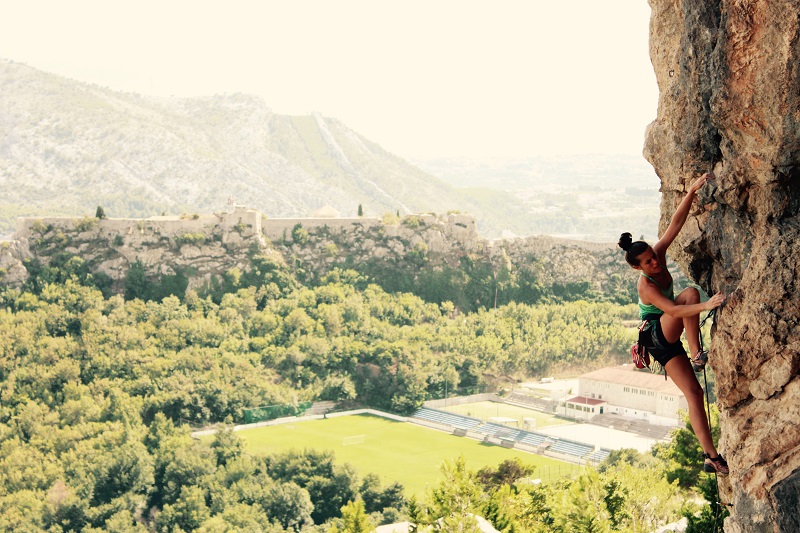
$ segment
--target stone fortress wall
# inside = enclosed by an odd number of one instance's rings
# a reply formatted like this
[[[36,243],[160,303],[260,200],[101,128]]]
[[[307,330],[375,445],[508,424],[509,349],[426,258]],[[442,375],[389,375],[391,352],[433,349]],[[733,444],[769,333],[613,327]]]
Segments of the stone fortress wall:
[[[385,225],[380,218],[370,217],[330,218],[268,218],[259,211],[242,206],[236,206],[232,212],[186,216],[156,216],[144,219],[119,218],[91,219],[97,221],[97,230],[103,233],[127,235],[142,234],[149,232],[174,237],[190,233],[212,233],[220,230],[224,240],[233,230],[239,234],[256,235],[260,234],[273,241],[291,237],[291,231],[298,224],[307,229],[314,229],[324,227],[346,231],[355,227],[370,228]],[[461,241],[473,239],[477,234],[475,218],[471,215],[463,214],[450,214],[443,216],[431,214],[413,215],[426,225],[442,224],[449,227],[448,233]],[[14,240],[29,239],[35,231],[36,223],[71,231],[85,219],[74,217],[23,217],[18,219]]]
[[[187,216],[157,216],[144,219],[118,218],[90,219],[96,222],[96,227],[90,230],[110,234],[131,235],[149,232],[169,236],[177,236],[189,233],[210,233],[220,228],[224,234],[231,232],[238,224],[250,234],[260,234],[262,217],[259,212],[238,205],[232,213],[219,213]],[[65,230],[71,230],[77,227],[88,218],[66,217],[24,217],[17,220],[15,240],[29,239],[36,231],[37,225],[42,224]]]
[[[282,242],[291,241],[292,231],[298,224],[307,230],[325,229],[342,234],[360,235],[364,230],[377,229],[389,237],[400,237],[425,241],[431,251],[447,252],[455,246],[473,248],[479,240],[474,216],[462,214],[436,215],[432,214],[410,215],[417,218],[420,230],[414,231],[402,223],[384,224],[379,218],[268,218],[259,211],[236,205],[231,212],[174,216],[157,216],[144,219],[81,217],[31,217],[18,219],[14,240],[4,243],[0,252],[0,282],[17,287],[28,277],[23,261],[34,258],[46,263],[52,253],[62,250],[93,262],[93,269],[106,274],[115,280],[123,280],[131,264],[140,261],[152,272],[172,274],[175,268],[191,269],[190,288],[199,287],[233,267],[244,269],[248,266],[250,249],[254,246],[262,250],[269,250],[268,241]]]
[[[291,238],[291,233],[294,227],[298,224],[307,229],[314,229],[324,227],[346,231],[358,226],[366,228],[377,227],[382,225],[381,219],[368,217],[338,218],[309,218],[267,218],[262,221],[262,230],[264,235],[272,241],[276,241]]]

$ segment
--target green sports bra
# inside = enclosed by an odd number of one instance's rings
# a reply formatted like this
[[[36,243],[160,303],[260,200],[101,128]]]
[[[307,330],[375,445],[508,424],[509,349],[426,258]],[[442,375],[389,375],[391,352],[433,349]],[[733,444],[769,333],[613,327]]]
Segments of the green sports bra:
[[[661,315],[665,312],[652,304],[644,304],[642,301],[640,296],[638,301],[640,318],[641,319],[648,315]],[[646,275],[642,274],[642,275],[657,285],[664,296],[674,301],[673,281],[671,278],[669,286],[665,289],[662,289],[654,279]]]

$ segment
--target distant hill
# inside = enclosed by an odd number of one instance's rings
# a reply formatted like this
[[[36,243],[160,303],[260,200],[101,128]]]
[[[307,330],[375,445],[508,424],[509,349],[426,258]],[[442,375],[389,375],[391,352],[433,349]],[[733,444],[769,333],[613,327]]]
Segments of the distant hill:
[[[524,235],[544,234],[566,238],[599,242],[616,242],[620,233],[625,230],[655,241],[660,210],[659,180],[652,167],[640,154],[579,154],[491,159],[445,158],[415,162],[419,167],[467,193],[472,190],[490,190],[513,198],[516,211],[516,202],[523,202]]]
[[[354,216],[360,204],[368,216],[458,210],[476,215],[482,235],[496,236],[505,228],[520,232],[525,230],[518,216],[524,210],[521,202],[502,192],[478,193],[476,198],[393,155],[334,119],[321,116],[288,116],[272,113],[261,98],[242,94],[220,95],[201,98],[156,98],[121,92],[52,75],[13,61],[0,61],[0,235],[11,235],[17,216],[93,215],[98,205],[111,217],[146,217],[155,215],[215,211],[225,207],[229,198],[275,217],[304,216],[328,204],[345,216]]]

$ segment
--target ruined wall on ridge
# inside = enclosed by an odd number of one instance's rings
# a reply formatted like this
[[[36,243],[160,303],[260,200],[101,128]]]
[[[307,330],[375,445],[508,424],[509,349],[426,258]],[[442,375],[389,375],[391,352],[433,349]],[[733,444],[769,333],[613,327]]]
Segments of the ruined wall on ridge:
[[[800,282],[800,103],[800,0],[723,0],[719,1],[651,0],[650,52],[660,92],[658,115],[646,132],[645,156],[655,168],[662,185],[661,227],[662,231],[691,181],[712,168],[719,179],[701,192],[683,231],[670,250],[670,255],[709,292],[722,291],[730,296],[717,315],[710,358],[716,377],[722,429],[721,449],[731,466],[731,475],[720,483],[722,501],[733,505],[724,529],[727,533],[800,531],[799,497],[800,477],[800,297],[797,289]]]

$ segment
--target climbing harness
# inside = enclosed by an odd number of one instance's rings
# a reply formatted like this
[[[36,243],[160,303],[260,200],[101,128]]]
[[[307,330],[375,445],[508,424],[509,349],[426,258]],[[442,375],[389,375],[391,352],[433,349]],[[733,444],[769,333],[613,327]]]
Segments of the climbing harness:
[[[641,334],[653,326],[653,320],[643,320],[638,329],[638,333],[637,340],[631,346],[631,350],[632,362],[636,368],[641,369],[648,368],[653,373],[660,373],[663,371],[665,380],[667,379],[666,370],[657,360],[652,360],[648,347],[639,341]]]

